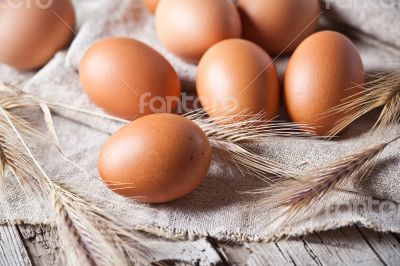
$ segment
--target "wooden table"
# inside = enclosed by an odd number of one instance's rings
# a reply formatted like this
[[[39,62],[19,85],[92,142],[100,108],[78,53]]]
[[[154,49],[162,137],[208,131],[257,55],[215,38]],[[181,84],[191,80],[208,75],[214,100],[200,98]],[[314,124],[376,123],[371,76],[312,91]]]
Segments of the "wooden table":
[[[194,241],[172,242],[161,240],[154,243],[155,250],[159,250],[155,257],[167,261],[172,265],[312,265],[400,265],[400,236],[392,234],[381,234],[356,226],[354,227],[310,235],[303,239],[297,239],[281,241],[274,243],[251,243],[243,245],[236,245],[218,242],[211,238]],[[55,239],[55,235],[48,227],[25,225],[15,226],[3,224],[0,228],[0,265],[61,265],[58,261],[60,250]]]

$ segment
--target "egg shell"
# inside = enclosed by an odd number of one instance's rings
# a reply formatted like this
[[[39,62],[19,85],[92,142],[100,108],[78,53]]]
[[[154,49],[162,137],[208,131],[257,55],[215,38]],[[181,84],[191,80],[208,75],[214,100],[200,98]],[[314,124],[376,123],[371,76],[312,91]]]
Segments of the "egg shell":
[[[243,31],[243,38],[253,41],[265,49],[269,53],[274,55],[291,52],[307,37],[316,31],[321,10],[320,9],[319,0],[238,0],[238,6],[242,21]]]
[[[179,77],[168,61],[160,54],[149,46],[139,41],[133,39],[121,37],[113,37],[99,41],[89,48],[82,60],[79,68],[81,84],[92,101],[107,112],[111,114],[128,120],[153,113],[162,112],[173,112],[177,105],[179,98],[181,89]],[[153,99],[161,99],[162,101],[157,100],[161,105],[151,104]],[[172,97],[169,101],[167,97]]]
[[[196,81],[197,91],[201,104],[210,116],[217,117],[221,115],[257,114],[263,112],[268,120],[277,116],[279,111],[280,94],[279,81],[277,72],[271,58],[262,48],[251,42],[239,39],[230,39],[220,42],[209,49],[200,61]],[[236,120],[241,120],[241,116],[237,116]]]
[[[364,80],[364,73],[363,64],[359,53],[355,45],[345,36],[339,33],[332,31],[323,31],[314,34],[307,38],[296,50],[290,60],[285,74],[284,85],[284,91],[286,107],[289,115],[293,121],[310,125],[316,127],[316,132],[320,135],[326,135],[333,127],[337,121],[344,117],[345,113],[340,113],[328,116],[326,115],[329,110],[340,104],[343,99],[361,91]]]
[[[113,191],[121,195],[135,199],[142,202],[155,203],[161,203],[171,201],[182,197],[188,194],[201,184],[208,171],[211,161],[211,147],[205,134],[195,123],[188,119],[177,115],[169,114],[155,114],[146,116],[132,122],[115,133],[104,146],[100,154],[98,164],[100,176]]]
[[[73,37],[75,24],[75,14],[73,4],[68,0],[56,0],[52,1],[21,1],[18,3],[10,3],[16,1],[9,1],[0,6],[0,62],[22,70],[30,70],[39,68],[46,64],[54,55],[58,51],[63,49]]]
[[[149,11],[153,14],[155,14],[156,9],[160,1],[161,0],[144,0],[144,4]]]
[[[173,53],[188,61],[197,62],[206,51],[213,45],[220,41],[230,38],[238,38],[241,34],[241,26],[240,17],[236,8],[231,0],[170,0],[166,1],[161,1],[157,9],[155,17],[155,22],[157,34],[161,42]]]

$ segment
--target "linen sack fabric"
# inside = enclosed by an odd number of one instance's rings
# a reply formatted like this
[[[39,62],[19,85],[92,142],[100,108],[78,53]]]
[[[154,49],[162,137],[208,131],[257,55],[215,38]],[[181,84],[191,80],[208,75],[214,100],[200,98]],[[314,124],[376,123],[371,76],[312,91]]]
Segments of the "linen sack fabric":
[[[400,233],[399,203],[400,199],[400,143],[394,143],[384,150],[374,171],[361,183],[351,183],[328,195],[321,204],[309,210],[303,218],[295,221],[290,227],[276,228],[270,224],[279,214],[267,206],[253,203],[250,196],[240,192],[262,188],[266,184],[252,176],[245,176],[222,162],[214,159],[207,177],[202,185],[185,198],[166,204],[152,205],[142,204],[120,197],[113,193],[98,179],[97,164],[98,152],[111,133],[118,129],[122,124],[70,111],[60,111],[54,118],[54,124],[65,154],[88,171],[89,175],[66,163],[52,146],[37,141],[32,144],[35,156],[42,162],[49,176],[71,185],[79,192],[110,213],[134,226],[151,228],[159,235],[174,238],[194,238],[204,236],[236,241],[262,241],[271,236],[294,236],[351,225],[357,223],[374,230]],[[76,3],[79,22],[79,30],[76,37],[68,49],[60,52],[44,67],[36,73],[22,73],[5,66],[0,67],[1,80],[22,86],[26,91],[52,102],[61,103],[100,112],[88,99],[80,85],[77,71],[81,57],[93,42],[108,36],[130,36],[146,42],[159,51],[173,64],[183,81],[185,90],[193,90],[196,67],[185,63],[166,51],[156,38],[152,17],[144,9],[140,1],[125,0],[115,1],[102,0],[94,2]],[[329,142],[315,139],[271,138],[260,144],[247,146],[259,154],[286,164],[289,168],[305,170],[314,168],[371,145],[382,143],[400,135],[400,126],[394,126],[378,136],[372,136],[365,132],[376,117],[376,113],[358,121],[337,140]],[[33,199],[22,192],[18,184],[12,176],[7,176],[0,202],[0,221],[13,223],[54,224],[55,218],[49,199]],[[367,69],[374,70],[381,65],[387,67],[387,60],[393,60],[393,53],[362,43],[360,45]],[[44,125],[39,111],[29,113],[29,118],[44,130]],[[284,63],[279,68],[284,70]]]
[[[382,71],[396,69],[400,68],[400,32],[399,28],[400,18],[400,1],[396,0],[324,0],[321,5],[324,9],[324,14],[340,28],[356,40],[363,51],[363,60],[366,65],[368,70],[373,70]]]

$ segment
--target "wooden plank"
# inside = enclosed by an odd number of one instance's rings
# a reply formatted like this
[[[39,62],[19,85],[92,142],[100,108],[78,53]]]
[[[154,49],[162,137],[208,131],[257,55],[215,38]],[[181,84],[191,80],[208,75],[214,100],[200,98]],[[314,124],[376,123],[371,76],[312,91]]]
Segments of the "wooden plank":
[[[386,265],[400,265],[400,244],[397,238],[393,234],[389,233],[385,234],[376,232],[363,228],[358,228],[360,232],[367,242],[368,242],[370,246],[380,258]]]
[[[237,266],[246,265],[246,263],[249,259],[253,252],[248,244],[241,245],[237,244],[227,243],[219,243],[219,246],[220,254],[221,252],[224,256],[227,263],[228,264],[232,266]]]
[[[155,255],[156,259],[168,262],[181,261],[177,265],[245,265],[253,266],[264,265],[381,265],[400,265],[400,244],[396,236],[379,234],[366,229],[358,229],[354,227],[311,235],[305,238],[274,243],[252,243],[241,245],[236,245],[225,243],[218,243],[211,239],[203,239],[195,241],[171,242],[160,239],[152,243],[152,249],[156,251]],[[59,252],[57,245],[56,236],[48,227],[28,226],[20,226],[19,228],[34,265],[56,265]],[[0,255],[0,262],[5,257]]]
[[[249,246],[251,250],[252,254],[248,257],[247,265],[251,266],[266,265],[296,265],[295,260],[297,260],[292,257],[295,255],[291,252],[289,247],[297,246],[296,241],[284,241],[277,243],[250,243]],[[310,262],[306,257],[303,262]],[[304,254],[307,256],[305,253],[301,253],[298,255],[303,256]],[[310,265],[308,264],[300,264],[303,265]]]
[[[175,242],[167,241],[163,240],[155,241],[149,245],[150,248],[153,252],[154,259],[158,262],[179,262],[188,263],[191,265],[207,266],[212,265],[224,265],[224,259],[220,255],[209,242],[205,239],[200,239],[195,241],[183,241]]]
[[[30,255],[32,263],[35,265],[61,265],[60,256],[60,250],[57,239],[57,234],[48,226],[34,225],[19,225],[19,229],[23,238],[24,244]]]
[[[313,234],[308,236],[303,240],[305,245],[306,249],[308,249],[310,254],[317,260],[319,265],[326,265],[327,263],[334,264],[342,265],[344,264],[344,260],[338,255],[334,252],[333,253],[329,247],[330,246],[325,245],[321,238],[318,234]]]
[[[252,253],[249,257],[247,264],[250,265],[350,265],[400,265],[400,261],[399,257],[400,253],[399,241],[392,235],[387,235],[383,236],[367,229],[363,229],[366,238],[355,227],[310,235],[303,239],[276,242],[276,244],[256,244],[258,243],[249,244]],[[278,247],[278,253],[276,247]]]
[[[25,248],[17,227],[13,225],[9,225],[5,224],[6,225],[0,225],[0,265],[3,266],[31,266],[32,264],[29,257],[26,249]]]
[[[184,263],[188,263],[192,265],[206,266],[211,265],[220,265],[223,261],[220,255],[206,239],[202,239],[195,241],[190,241],[172,242],[160,239],[152,241],[149,245],[150,249],[154,251],[152,255],[156,261],[163,261],[167,262],[172,261],[179,261]],[[20,228],[26,246],[32,256],[33,265],[62,265],[59,260],[60,254],[60,250],[58,246],[57,237],[56,233],[46,226],[39,226],[21,225]]]
[[[310,251],[319,261],[320,265],[330,265],[334,264],[345,265],[384,265],[384,263],[370,247],[363,237],[355,227],[354,227],[331,231],[323,232],[317,235],[310,235],[304,240],[306,245]]]
[[[310,251],[305,244],[305,242],[300,239],[295,239],[293,240],[281,241],[277,242],[277,246],[278,246],[281,252],[288,260],[291,264],[296,265],[321,265],[321,264],[318,257],[314,256]]]

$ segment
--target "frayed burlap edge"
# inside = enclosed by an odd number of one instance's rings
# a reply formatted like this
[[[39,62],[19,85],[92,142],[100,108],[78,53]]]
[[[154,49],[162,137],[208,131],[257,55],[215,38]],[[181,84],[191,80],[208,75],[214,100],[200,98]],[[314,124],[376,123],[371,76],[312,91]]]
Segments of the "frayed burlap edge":
[[[251,235],[239,233],[231,233],[227,232],[211,233],[206,230],[179,230],[174,228],[162,227],[150,224],[144,225],[137,225],[135,229],[147,233],[170,240],[178,241],[195,240],[210,237],[219,241],[236,243],[240,244],[252,242],[272,242],[280,240],[303,237],[304,239],[307,235],[358,225],[373,230],[380,233],[400,233],[400,227],[385,227],[374,223],[363,217],[352,219],[348,219],[341,221],[322,222],[319,226],[306,227],[299,229],[283,230],[269,237]],[[16,220],[10,221],[4,220],[0,220],[0,225],[20,225],[43,226],[48,226],[52,228],[57,228],[54,222],[50,221],[39,223],[31,222],[28,220]]]

